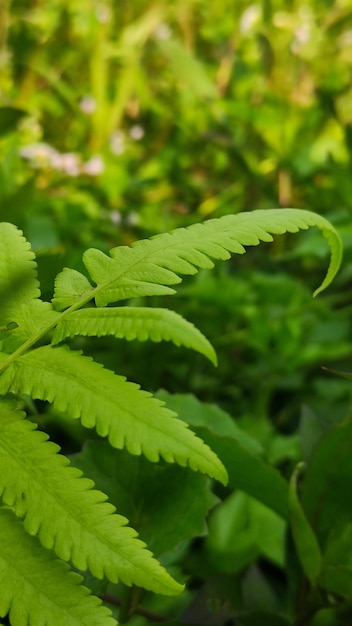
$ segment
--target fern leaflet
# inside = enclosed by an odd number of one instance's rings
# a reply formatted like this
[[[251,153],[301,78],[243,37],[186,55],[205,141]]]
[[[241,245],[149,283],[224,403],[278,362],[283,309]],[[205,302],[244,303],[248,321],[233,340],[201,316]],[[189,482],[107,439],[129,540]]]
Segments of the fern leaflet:
[[[110,443],[117,448],[126,447],[129,452],[137,455],[142,453],[150,460],[156,462],[161,455],[168,462],[176,462],[183,466],[189,465],[192,469],[202,471],[224,483],[228,480],[226,471],[219,459],[182,421],[175,418],[175,413],[164,407],[163,403],[124,378],[117,375],[79,353],[60,347],[43,346],[17,358],[6,370],[0,378],[0,393],[10,392],[30,395],[31,397],[51,402],[55,408],[81,420],[83,425],[89,428],[95,427],[99,435],[109,438]]]
[[[93,575],[100,579],[105,576],[113,582],[120,580],[129,585],[134,584],[147,588],[158,593],[171,594],[180,592],[183,588],[175,582],[145,548],[145,544],[136,538],[137,532],[126,526],[127,519],[114,513],[114,507],[105,501],[108,496],[92,488],[92,481],[84,477],[78,469],[70,466],[67,458],[58,454],[58,446],[48,441],[45,433],[35,430],[35,425],[24,418],[23,414],[4,402],[0,404],[0,491],[4,503],[12,507],[17,515],[24,518],[24,528],[32,535],[37,534],[43,546],[55,550],[56,554],[64,560],[71,560],[78,569],[85,570],[89,568]]]
[[[101,601],[96,597],[91,595],[88,589],[81,585],[82,577],[70,571],[68,565],[58,559],[38,543],[37,539],[28,535],[25,531],[21,522],[8,510],[0,507],[0,584],[1,588],[0,601],[0,616],[3,617],[9,613],[12,626],[26,626],[30,624],[37,626],[61,625],[70,626],[115,626],[116,622],[107,608],[101,606]]]
[[[204,355],[216,365],[216,356],[213,348],[209,342],[195,326],[173,311],[167,309],[140,307],[126,307],[115,308],[87,308],[72,312],[60,321],[55,329],[52,340],[53,345],[58,344],[68,337],[74,337],[75,335],[94,336],[112,335],[118,338],[124,338],[128,340],[136,339],[143,341],[150,339],[156,342],[163,340],[171,341],[178,346],[183,345],[198,351]]]
[[[56,299],[55,308],[61,311],[73,305],[77,305],[89,294],[93,291],[93,287],[85,276],[76,270],[66,268],[61,272],[59,273],[55,280],[56,290]]]

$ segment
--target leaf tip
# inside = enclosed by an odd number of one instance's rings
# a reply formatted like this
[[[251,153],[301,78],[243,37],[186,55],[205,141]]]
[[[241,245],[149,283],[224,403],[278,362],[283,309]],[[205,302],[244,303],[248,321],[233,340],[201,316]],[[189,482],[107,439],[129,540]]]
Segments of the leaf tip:
[[[212,364],[216,367],[218,366],[218,360],[217,355],[214,349],[210,343],[210,346],[206,355]]]
[[[228,483],[229,479],[228,473],[225,467],[226,466],[222,466],[222,470],[220,474],[219,475],[219,480],[225,487]]]

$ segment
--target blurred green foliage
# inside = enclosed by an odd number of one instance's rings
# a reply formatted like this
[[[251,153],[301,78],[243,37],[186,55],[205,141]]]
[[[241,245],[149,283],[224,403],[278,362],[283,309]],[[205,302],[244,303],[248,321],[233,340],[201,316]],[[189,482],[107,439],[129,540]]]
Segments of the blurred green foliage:
[[[328,252],[321,238],[311,231],[294,239],[289,235],[185,283],[176,297],[161,300],[193,321],[212,342],[218,353],[219,369],[170,345],[125,344],[79,339],[75,344],[108,366],[153,391],[163,386],[171,393],[196,394],[200,400],[219,404],[262,449],[255,463],[236,483],[239,462],[228,490],[216,490],[221,503],[210,515],[208,537],[182,543],[169,560],[187,576],[189,590],[179,601],[146,597],[146,614],[132,617],[132,626],[153,623],[154,612],[171,617],[174,624],[302,625],[345,625],[351,621],[352,583],[350,557],[352,542],[349,499],[351,384],[320,368],[351,370],[352,180],[352,10],[349,0],[261,1],[151,0],[52,0],[3,0],[0,6],[0,219],[20,226],[36,251],[44,298],[51,298],[52,279],[64,264],[82,271],[81,254],[88,247],[108,248],[210,217],[260,208],[296,206],[321,213],[338,228],[345,246],[345,265],[334,285],[315,301],[310,295],[323,275]],[[277,478],[265,493],[279,488],[277,468],[285,481],[303,458],[309,465],[301,481],[304,512],[321,542],[326,570],[321,582],[323,591],[310,588],[290,541],[282,543],[282,522],[271,502],[258,502],[258,485],[250,487],[248,478],[263,458]],[[86,435],[68,422],[64,432],[53,414],[40,405],[30,409],[61,438],[64,451],[78,451]],[[209,444],[228,459],[227,439],[209,432]],[[318,491],[331,488],[324,514],[319,512]],[[196,425],[205,440],[207,425]],[[102,454],[98,446],[92,474]],[[186,415],[195,413],[183,399]],[[332,478],[326,468],[337,469]]]

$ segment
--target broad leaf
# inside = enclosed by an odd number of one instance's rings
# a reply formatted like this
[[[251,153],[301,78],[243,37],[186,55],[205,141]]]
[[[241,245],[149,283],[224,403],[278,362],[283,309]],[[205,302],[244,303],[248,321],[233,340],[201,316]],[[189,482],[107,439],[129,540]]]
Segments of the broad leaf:
[[[213,407],[209,409],[209,405],[201,403],[191,396],[183,395],[172,395],[162,390],[156,395],[166,402],[171,409],[177,411],[179,417],[191,425],[194,432],[214,450],[225,466],[228,473],[230,486],[244,491],[261,502],[284,518],[288,516],[288,485],[276,470],[259,457],[262,452],[260,445],[246,433],[240,430],[229,416],[227,420],[222,415],[217,424],[214,417],[224,412],[213,412]],[[213,418],[208,418],[213,413]]]
[[[171,394],[164,390],[160,390],[155,395],[173,409],[177,413],[193,428],[200,428],[204,427],[216,434],[222,436],[228,436],[235,439],[244,446],[247,450],[260,457],[264,456],[264,449],[258,441],[239,427],[234,419],[217,405],[199,401],[193,394]]]
[[[120,513],[126,516],[141,538],[156,555],[172,550],[182,541],[205,533],[205,518],[209,510],[217,501],[210,491],[205,477],[186,468],[168,464],[152,464],[142,457],[135,457],[124,451],[113,450],[106,442],[95,441],[87,444],[82,453],[73,456],[73,463],[94,480],[97,487],[107,493],[111,502],[115,505]]]
[[[337,522],[331,532],[328,542],[326,551],[324,555],[322,570],[319,579],[319,584],[330,592],[340,595],[350,599],[352,596],[352,523],[344,518],[338,518]]]
[[[324,608],[317,611],[314,616],[310,622],[309,626],[346,626],[350,621],[351,613],[348,604],[345,606],[341,603],[339,603],[338,608]]]
[[[261,503],[240,491],[235,491],[211,513],[209,521],[209,535],[206,539],[205,544],[208,556],[217,571],[232,573],[240,570],[254,561],[260,556],[264,556],[279,566],[284,567],[284,551],[286,524],[282,518]]]
[[[302,503],[309,519],[313,525],[322,546],[324,546],[328,536],[337,520],[343,518],[350,519],[352,515],[352,502],[351,498],[352,486],[352,420],[350,419],[325,432],[314,449],[306,470],[302,490]]]
[[[68,337],[73,337],[77,335],[90,336],[98,336],[111,335],[129,340],[137,339],[143,341],[150,339],[156,342],[163,340],[171,341],[178,346],[182,345],[200,352],[216,364],[216,355],[210,343],[196,327],[175,312],[167,309],[155,308],[127,307],[115,308],[87,308],[67,314],[58,324],[55,330],[52,341],[54,345],[59,343]]]
[[[79,353],[70,351],[64,347],[43,346],[18,358],[5,370],[0,379],[0,393],[6,393],[10,391],[52,402],[55,408],[75,418],[80,418],[83,425],[89,428],[95,427],[99,435],[107,437],[113,446],[119,448],[126,447],[131,454],[143,454],[151,461],[157,462],[161,456],[166,462],[176,462],[182,466],[189,465],[192,469],[202,471],[224,483],[228,480],[226,471],[215,453],[189,430],[185,423],[175,418],[175,413],[164,407],[162,402],[152,397],[150,393],[140,390],[139,386],[129,382]]]
[[[24,517],[24,526],[31,535],[38,534],[41,543],[47,548],[52,548],[63,560],[71,560],[78,569],[84,570],[88,569],[98,578],[105,576],[114,582],[121,580],[127,584],[136,584],[160,593],[173,594],[183,589],[174,581],[145,548],[145,544],[136,538],[137,533],[131,528],[126,527],[127,519],[114,513],[115,509],[111,504],[105,502],[108,496],[91,488],[95,485],[74,467],[69,467],[67,458],[57,454],[58,446],[46,441],[47,435],[35,430],[35,424],[23,419],[24,415],[12,408],[6,403],[0,403],[0,490],[4,503],[13,507],[16,514]]]
[[[37,540],[26,533],[21,522],[8,510],[0,507],[0,583],[1,587],[0,602],[0,614],[2,618],[9,612],[11,626],[25,626],[29,624],[40,626],[49,624],[71,626],[115,626],[116,622],[107,608],[101,606],[101,601],[90,593],[88,589],[80,584],[82,577],[69,571],[69,567],[40,545]]]
[[[292,626],[292,621],[284,616],[280,614],[267,611],[256,610],[245,613],[243,617],[241,615],[241,626]],[[322,624],[319,626],[336,626],[325,623],[324,625]],[[313,624],[309,625],[313,626]]]
[[[213,433],[209,429],[205,428],[193,428],[194,431],[217,455],[224,465],[227,471],[229,479],[229,484],[232,488],[241,489],[264,504],[285,519],[287,518],[288,510],[287,500],[288,490],[287,482],[283,479],[279,472],[260,458],[250,452],[235,438],[219,436]]]

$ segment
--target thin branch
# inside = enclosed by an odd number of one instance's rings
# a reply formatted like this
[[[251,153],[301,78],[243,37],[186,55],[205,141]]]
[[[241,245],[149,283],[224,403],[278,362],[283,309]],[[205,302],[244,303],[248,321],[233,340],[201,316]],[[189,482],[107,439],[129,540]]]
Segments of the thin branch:
[[[155,612],[143,607],[139,606],[135,609],[134,613],[138,615],[142,616],[151,621],[158,623],[165,623],[173,621],[169,617]],[[115,606],[120,607],[122,602],[116,597],[108,593],[106,593],[100,596],[102,600]]]

